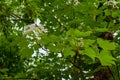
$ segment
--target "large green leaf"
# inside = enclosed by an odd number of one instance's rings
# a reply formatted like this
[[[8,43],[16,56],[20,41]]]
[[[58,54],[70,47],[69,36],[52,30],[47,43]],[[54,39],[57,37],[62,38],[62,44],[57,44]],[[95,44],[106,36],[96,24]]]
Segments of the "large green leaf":
[[[102,49],[107,50],[115,50],[116,47],[114,43],[107,40],[104,40],[100,38],[99,39],[98,37],[97,42]]]
[[[90,47],[86,47],[85,51],[86,53],[85,54],[89,56],[94,62],[95,60],[95,56],[96,58],[97,54],[94,49]]]
[[[88,46],[92,45],[95,41],[96,40],[86,39],[84,41],[83,39],[84,45],[84,46]]]
[[[65,58],[69,56],[73,57],[75,54],[75,52],[70,49],[72,48],[67,47],[69,48],[65,48],[63,51],[63,54]]]
[[[58,52],[62,51],[62,50],[64,46],[60,44],[56,45],[54,43],[50,43],[49,45],[48,43],[47,49],[48,49],[52,52],[58,53]]]
[[[116,60],[112,55],[110,52],[111,51],[103,50],[102,50],[98,56],[98,58],[103,66],[111,66],[112,64],[115,65],[115,60]]]

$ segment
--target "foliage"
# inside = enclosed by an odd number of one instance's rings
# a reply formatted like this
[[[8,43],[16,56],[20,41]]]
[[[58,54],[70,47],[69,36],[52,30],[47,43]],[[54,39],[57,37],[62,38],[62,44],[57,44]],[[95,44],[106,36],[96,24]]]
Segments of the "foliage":
[[[120,15],[119,17],[120,9],[119,11],[120,4],[120,0],[114,1],[116,0],[89,0],[91,1],[85,0],[11,0],[2,0],[0,3],[0,79],[11,79],[15,78],[30,79],[47,79],[47,80],[51,79],[60,80],[64,79],[71,80],[80,80],[78,79],[87,80],[91,79],[98,80],[120,80],[120,72],[119,68],[120,64],[119,60],[120,52],[119,47],[120,49],[120,30],[119,32],[120,26]],[[40,23],[38,24],[37,20],[40,20]],[[102,77],[99,76],[101,73]],[[108,77],[107,79],[104,74]],[[32,25],[29,27],[27,26]]]

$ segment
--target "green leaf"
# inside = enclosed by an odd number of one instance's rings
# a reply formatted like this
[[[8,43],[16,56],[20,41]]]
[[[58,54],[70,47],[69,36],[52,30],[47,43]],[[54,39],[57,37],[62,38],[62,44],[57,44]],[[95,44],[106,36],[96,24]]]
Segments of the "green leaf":
[[[67,31],[66,35],[69,36],[84,37],[86,37],[91,36],[89,35],[93,32],[90,31],[82,32],[77,29],[69,29],[71,30]]]
[[[27,59],[31,57],[33,53],[33,49],[31,49],[26,47],[22,49],[20,53],[21,53],[21,57],[22,59],[27,58]]]
[[[99,55],[98,58],[103,66],[111,66],[112,64],[115,65],[115,62],[113,61],[117,60],[111,55],[110,51],[104,50],[102,50]]]
[[[70,49],[72,48],[66,48],[63,50],[63,54],[65,58],[69,56],[73,57],[75,54],[75,52]]]
[[[47,38],[50,39],[50,42],[56,42],[60,40],[59,36],[53,35],[51,35]]]
[[[111,13],[109,9],[106,9],[105,12],[106,17],[107,16],[111,15]]]
[[[95,41],[96,40],[86,39],[84,41],[85,46],[87,46],[92,45]]]
[[[89,47],[86,47],[85,51],[86,53],[85,54],[89,56],[94,62],[95,60],[95,58],[97,55],[93,48]]]
[[[76,43],[75,39],[71,38],[73,39],[70,38],[69,40],[69,44],[73,47],[75,47]]]
[[[96,32],[107,32],[109,30],[106,28],[98,28],[97,27]],[[104,22],[104,23],[108,24],[105,22]]]
[[[5,73],[10,69],[4,68],[2,69],[0,69],[0,72]]]
[[[96,54],[98,55],[99,54],[99,50],[97,45],[93,45],[92,47]]]
[[[112,13],[112,17],[116,18],[120,13],[120,11],[113,11]]]
[[[48,49],[52,52],[59,53],[57,52],[62,51],[63,47],[63,45],[58,44],[60,45],[52,45],[55,43],[50,43],[52,44],[48,44],[47,49]]]
[[[109,40],[104,40],[100,38],[99,39],[98,37],[97,42],[101,48],[103,48],[105,50],[115,50],[116,47],[114,43],[112,42],[107,41]]]

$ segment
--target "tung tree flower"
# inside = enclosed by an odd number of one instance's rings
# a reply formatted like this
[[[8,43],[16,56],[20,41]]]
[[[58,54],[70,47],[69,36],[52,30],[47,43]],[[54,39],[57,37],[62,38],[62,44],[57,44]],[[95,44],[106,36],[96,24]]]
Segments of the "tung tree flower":
[[[118,8],[116,9],[120,8],[117,6],[118,2],[114,0],[110,0],[106,2],[105,1],[104,5],[109,5],[113,7],[114,8]]]

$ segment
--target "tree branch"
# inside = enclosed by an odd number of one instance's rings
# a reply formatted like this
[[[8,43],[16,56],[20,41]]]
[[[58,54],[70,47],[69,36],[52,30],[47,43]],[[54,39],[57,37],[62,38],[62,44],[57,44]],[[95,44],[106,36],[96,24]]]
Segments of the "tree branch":
[[[74,63],[70,60],[70,63],[74,64],[72,65],[79,69],[82,77],[82,80],[85,80],[85,78],[82,68]]]

